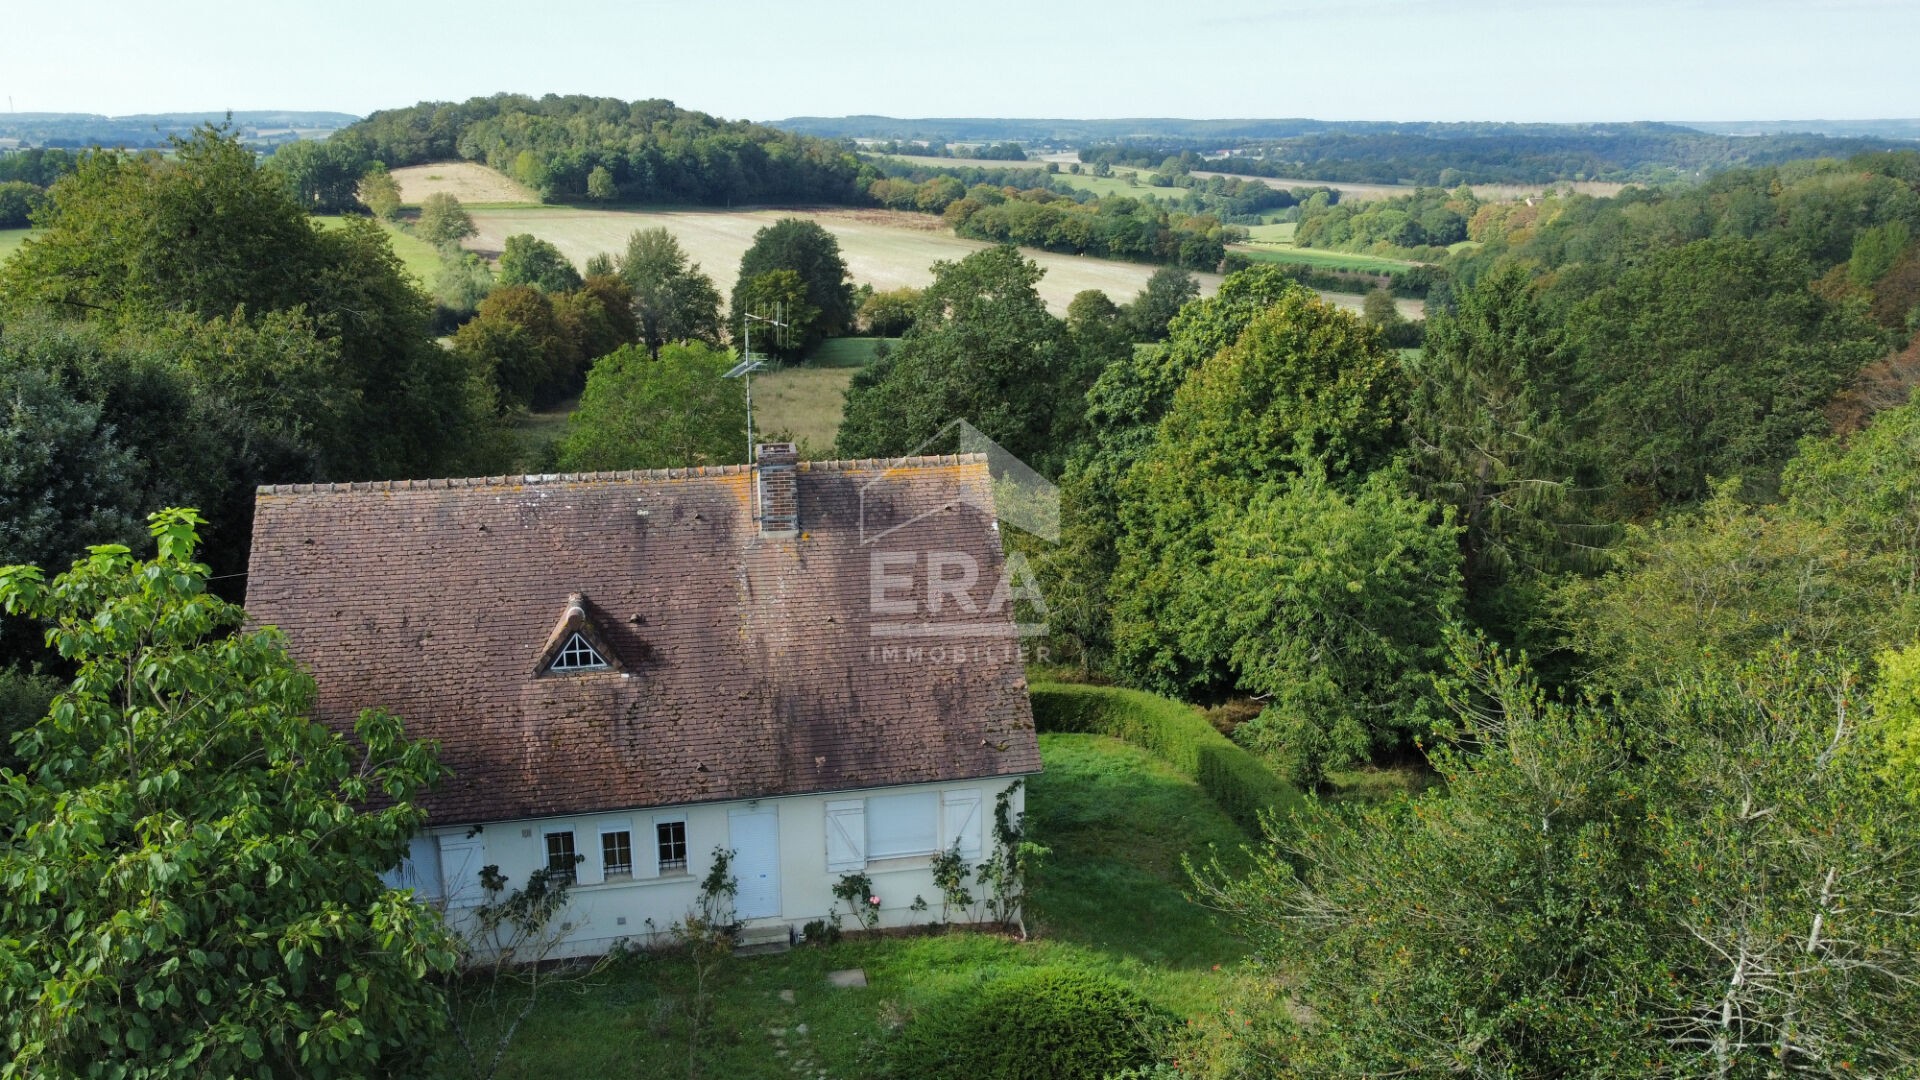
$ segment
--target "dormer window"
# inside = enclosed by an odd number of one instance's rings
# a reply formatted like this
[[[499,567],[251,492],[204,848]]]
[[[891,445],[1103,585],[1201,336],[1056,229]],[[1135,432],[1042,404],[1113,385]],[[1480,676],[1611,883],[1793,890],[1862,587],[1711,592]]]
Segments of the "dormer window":
[[[568,672],[606,670],[609,666],[605,659],[580,633],[576,632],[566,641],[547,670],[555,672]]]
[[[607,636],[601,632],[589,614],[585,598],[578,593],[569,597],[560,617],[537,656],[533,671],[536,676],[551,674],[572,675],[623,670],[620,660],[610,648]]]

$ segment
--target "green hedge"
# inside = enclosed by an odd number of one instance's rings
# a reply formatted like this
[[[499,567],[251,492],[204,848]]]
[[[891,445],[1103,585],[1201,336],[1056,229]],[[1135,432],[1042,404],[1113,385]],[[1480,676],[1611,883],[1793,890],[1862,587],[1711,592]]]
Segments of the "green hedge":
[[[1232,818],[1251,833],[1258,830],[1258,812],[1271,808],[1285,811],[1300,804],[1300,794],[1263,765],[1258,759],[1219,733],[1193,707],[1148,693],[1111,687],[1042,683],[1033,685],[1031,696],[1037,731],[1106,734],[1147,750],[1190,776]]]
[[[1115,1073],[1152,1064],[1154,1049],[1172,1031],[1172,1017],[1126,986],[1104,976],[1061,968],[1035,968],[955,993],[939,1006],[918,1011],[902,1032],[891,1053],[894,1075],[925,1080],[1099,1080]]]

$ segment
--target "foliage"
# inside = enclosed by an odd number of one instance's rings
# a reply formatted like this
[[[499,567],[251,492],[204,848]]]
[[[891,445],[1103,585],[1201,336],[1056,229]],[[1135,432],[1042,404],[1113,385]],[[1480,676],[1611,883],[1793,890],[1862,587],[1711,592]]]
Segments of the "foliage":
[[[1628,491],[1643,490],[1663,500],[1689,500],[1707,495],[1709,476],[1765,476],[1785,463],[1800,437],[1823,430],[1820,409],[1852,374],[1881,352],[1879,337],[1861,318],[1830,305],[1806,289],[1807,268],[1791,255],[1776,254],[1754,241],[1712,239],[1658,254],[1579,304],[1568,317],[1567,336],[1587,406],[1582,422],[1595,456],[1613,463]]]
[[[588,175],[585,193],[588,199],[595,202],[609,202],[619,197],[619,189],[611,171],[603,165],[596,165]]]
[[[0,481],[0,564],[47,563],[72,556],[90,544],[129,541],[138,535],[135,475],[137,467],[128,448],[121,443],[99,405],[78,399],[63,387],[54,374],[26,364],[13,363],[0,368]]]
[[[960,843],[957,838],[948,849],[932,857],[930,868],[935,885],[941,890],[942,904],[942,924],[949,922],[953,911],[969,912],[974,904],[974,897],[967,885],[971,873],[961,853]]]
[[[719,297],[711,281],[695,263],[691,263],[675,238],[663,227],[633,231],[618,262],[618,274],[631,288],[633,309],[641,342],[653,356],[659,356],[662,346],[672,342],[703,342],[716,345],[720,338]]]
[[[0,228],[24,228],[31,224],[33,215],[45,204],[45,190],[38,185],[18,180],[0,181]]]
[[[755,343],[754,355],[770,355],[781,361],[796,360],[804,353],[809,336],[817,339],[822,313],[808,301],[805,284],[794,270],[780,269],[765,272],[741,281],[735,288],[733,326],[737,328],[736,337],[741,344]]]
[[[624,347],[595,361],[560,453],[560,468],[569,471],[663,468],[738,461],[745,454],[746,420],[744,400],[738,383],[722,378],[732,361],[731,356],[700,344],[668,345],[656,359],[637,346]]]
[[[1783,651],[1740,665],[1698,667],[1619,715],[1544,694],[1522,666],[1463,639],[1447,690],[1457,720],[1431,755],[1445,789],[1352,816],[1318,808],[1272,828],[1257,870],[1243,877],[1203,871],[1196,879],[1205,899],[1229,912],[1279,969],[1314,973],[1292,987],[1305,1020],[1288,1044],[1292,1069],[1304,1075],[1470,1070],[1483,1075],[1685,1076],[1890,1075],[1912,1067],[1920,1004],[1912,989],[1919,919],[1904,900],[1920,882],[1920,861],[1905,840],[1881,770],[1879,744],[1849,672]]]
[[[1885,732],[1888,779],[1893,783],[1904,788],[1911,797],[1920,800],[1920,643],[1884,653],[1877,658],[1878,680],[1874,690],[1873,707]]]
[[[8,667],[0,669],[0,770],[22,771],[27,762],[14,754],[11,744],[15,735],[25,731],[45,716],[52,701],[62,687],[60,681],[35,669]]]
[[[908,287],[871,292],[860,304],[857,314],[859,325],[870,335],[884,338],[899,337],[912,327],[921,296],[920,290]]]
[[[1460,616],[1457,528],[1431,505],[1401,492],[1402,478],[1387,472],[1374,474],[1349,498],[1311,471],[1262,490],[1243,514],[1220,534],[1212,570],[1195,599],[1221,614],[1186,627],[1181,646],[1197,655],[1224,655],[1241,686],[1269,702],[1259,717],[1237,729],[1234,737],[1284,761],[1283,776],[1302,787],[1320,783],[1329,769],[1405,748],[1433,722],[1430,681],[1443,659],[1443,634]]]
[[[478,230],[471,216],[455,196],[446,192],[434,192],[422,201],[418,217],[414,224],[415,235],[438,247],[456,245],[462,240],[477,234]]]
[[[697,1077],[701,1035],[714,1021],[714,1005],[710,988],[722,963],[732,954],[739,928],[734,905],[739,883],[731,868],[737,851],[716,844],[711,854],[708,871],[703,877],[695,905],[674,928],[675,935],[691,956],[695,977],[694,995],[689,1010],[688,1039],[688,1076]]]
[[[1212,801],[1248,832],[1254,832],[1263,813],[1289,811],[1297,806],[1301,795],[1245,750],[1219,733],[1191,706],[1132,689],[1036,683],[1031,692],[1036,728],[1044,732],[1082,732],[1109,735],[1144,748],[1194,780]]]
[[[1793,513],[1819,521],[1836,530],[1847,551],[1872,563],[1875,580],[1859,587],[1891,612],[1890,624],[1914,625],[1920,598],[1920,397],[1878,414],[1865,429],[1843,439],[1810,440],[1802,444],[1799,455],[1785,470],[1782,490]]]
[[[1191,273],[1178,267],[1166,266],[1156,270],[1136,297],[1126,307],[1126,321],[1136,341],[1146,342],[1166,340],[1172,319],[1188,304],[1199,297],[1199,283]]]
[[[731,298],[732,325],[737,328],[748,312],[763,314],[754,308],[765,299],[754,295],[755,283],[770,271],[790,271],[798,276],[802,294],[788,303],[787,351],[798,356],[811,351],[823,338],[844,334],[853,327],[855,311],[849,275],[836,238],[815,221],[789,216],[757,231],[748,250],[742,255],[737,282]],[[811,309],[811,318],[803,320],[795,317]]]
[[[876,892],[870,876],[864,872],[855,872],[842,875],[831,888],[837,902],[846,904],[849,912],[855,916],[865,930],[870,931],[877,929],[880,917],[880,899]],[[829,911],[829,918],[836,928],[839,924],[841,916],[836,905]]]
[[[1150,690],[1206,693],[1232,685],[1232,658],[1217,624],[1223,611],[1198,585],[1213,574],[1216,547],[1265,485],[1294,474],[1318,470],[1337,489],[1349,489],[1389,458],[1403,407],[1403,373],[1375,333],[1350,315],[1302,291],[1288,290],[1248,322],[1236,341],[1200,363],[1177,391],[1148,448],[1119,487],[1121,525],[1111,586],[1115,666],[1127,680]]]
[[[1078,400],[1060,321],[1049,313],[1034,288],[1043,271],[1013,248],[1004,246],[974,253],[959,261],[935,263],[933,283],[923,292],[914,324],[891,353],[854,376],[837,445],[840,454],[854,458],[953,451],[952,422],[962,419],[1042,473],[1057,471],[1061,449],[1048,438],[1064,418],[1075,414]]]
[[[361,177],[356,193],[358,200],[376,217],[385,222],[397,222],[402,202],[402,195],[397,183],[385,166],[375,161]]]
[[[690,202],[704,205],[853,203],[864,186],[856,157],[836,142],[792,134],[762,125],[721,119],[658,99],[633,101],[572,95],[527,96],[499,94],[458,103],[424,102],[407,108],[378,111],[333,137],[364,146],[368,155],[397,166],[464,158],[512,175],[553,202],[611,198],[604,187],[594,191],[595,170],[604,171],[619,196],[635,202]]]
[[[1153,202],[1118,195],[1086,203],[1043,188],[1009,192],[1000,203],[982,203],[971,196],[948,206],[943,216],[960,236],[997,243],[1031,246],[1053,251],[1133,261],[1163,263],[1191,270],[1211,271],[1220,265],[1228,240],[1244,238],[1237,232],[1230,232],[1214,214],[1171,211]]]
[[[411,799],[443,774],[428,745],[406,742],[397,719],[370,710],[354,726],[355,746],[306,718],[314,689],[271,630],[237,631],[243,613],[206,593],[206,568],[192,561],[199,517],[189,510],[155,514],[156,558],[138,563],[123,546],[102,546],[50,583],[30,566],[0,570],[0,601],[9,613],[48,620],[51,642],[78,674],[41,722],[16,744],[30,771],[0,780],[0,797],[11,807],[0,832],[0,1010],[8,1076],[111,1075],[357,1076],[403,1057],[438,1024],[439,992],[426,976],[451,966],[454,951],[435,914],[382,884],[379,873],[399,862],[423,816]],[[384,809],[362,808],[377,795]]]
[[[266,169],[282,176],[296,202],[312,214],[338,214],[355,212],[361,207],[356,192],[369,165],[354,146],[329,140],[300,140],[279,146],[264,164]]]
[[[995,796],[993,844],[985,862],[976,868],[976,881],[982,887],[988,921],[1004,924],[1023,917],[1025,900],[1033,876],[1050,852],[1048,848],[1027,838],[1024,815],[1015,813],[1011,802],[1023,786],[1024,781],[1016,780]]]
[[[530,285],[548,293],[568,292],[579,289],[582,284],[581,276],[568,259],[551,243],[529,234],[517,234],[506,238],[499,262],[499,280],[502,285]]]
[[[985,1077],[1013,1080],[1100,1080],[1119,1070],[1149,1063],[1156,1033],[1171,1026],[1171,1018],[1124,985],[1103,977],[1071,969],[1041,967],[1012,974],[914,1016],[891,1051],[895,1074],[938,1080]]]

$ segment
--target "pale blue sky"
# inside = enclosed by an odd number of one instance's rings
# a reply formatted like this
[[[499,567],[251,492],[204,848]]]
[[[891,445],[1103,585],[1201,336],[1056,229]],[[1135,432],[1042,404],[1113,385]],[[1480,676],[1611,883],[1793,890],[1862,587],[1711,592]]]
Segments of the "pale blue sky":
[[[427,3],[359,0],[97,0],[71,5],[5,0],[0,5],[0,90],[18,111],[144,112],[264,108],[330,109],[355,113],[505,90],[664,98],[721,116],[769,121],[794,115],[1308,117],[1331,119],[1577,121],[1583,120],[1880,118],[1920,116],[1920,3],[1913,0],[1270,0],[1095,0],[966,0],[956,3],[677,2]]]

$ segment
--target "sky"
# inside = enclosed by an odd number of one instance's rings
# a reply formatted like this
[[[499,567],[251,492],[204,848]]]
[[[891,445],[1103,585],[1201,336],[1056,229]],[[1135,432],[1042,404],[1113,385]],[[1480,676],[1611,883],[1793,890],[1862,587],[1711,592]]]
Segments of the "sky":
[[[1545,121],[1848,119],[1920,116],[1920,3],[1913,0],[1261,0],[966,0],[960,3],[851,4],[793,0],[575,0],[571,3],[326,0],[93,0],[81,6],[0,0],[0,90],[13,110],[130,113],[240,109],[314,109],[355,113],[506,91],[662,99],[727,118],[767,121],[802,115],[1262,118]]]

